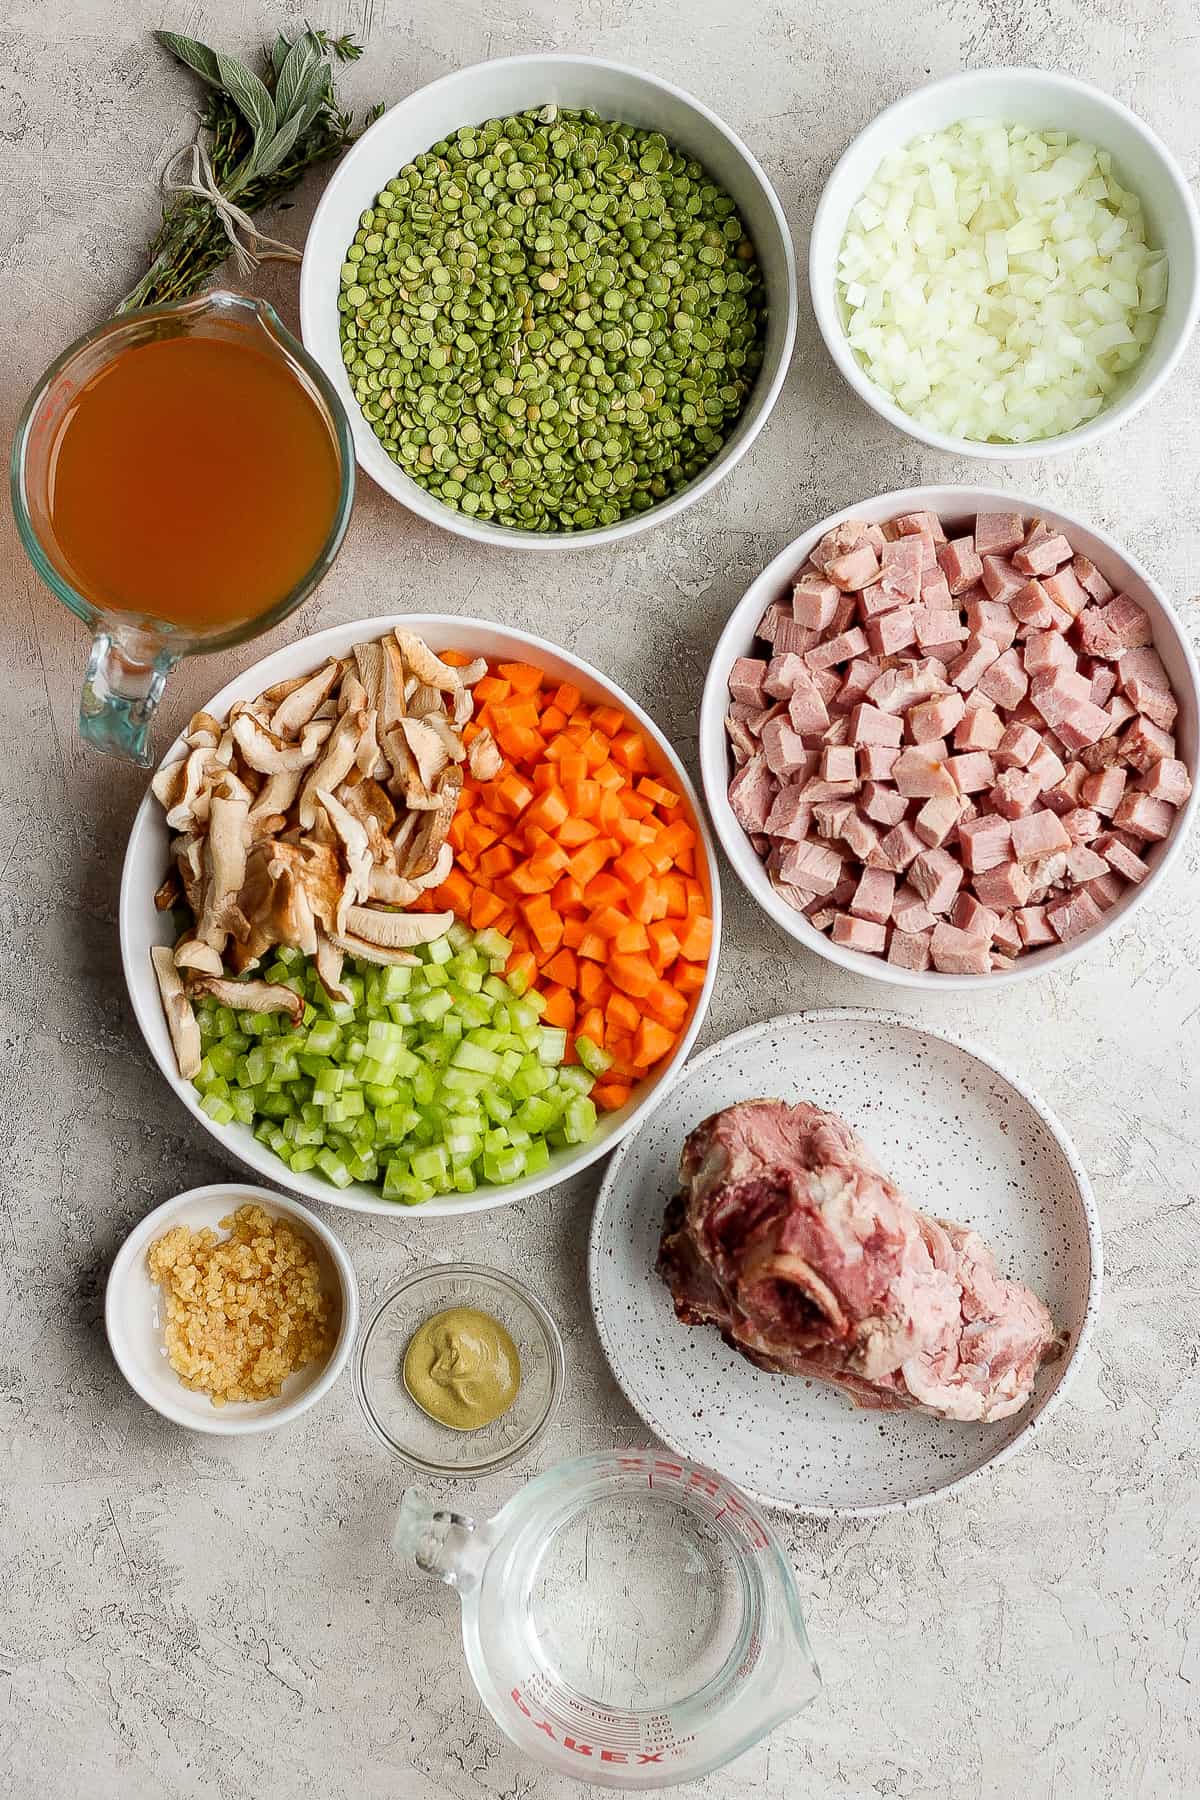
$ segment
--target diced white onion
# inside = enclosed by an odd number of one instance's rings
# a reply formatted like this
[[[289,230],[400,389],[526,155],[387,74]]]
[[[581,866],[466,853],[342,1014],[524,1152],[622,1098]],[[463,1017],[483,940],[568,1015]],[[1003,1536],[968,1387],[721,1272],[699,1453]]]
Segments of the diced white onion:
[[[1168,259],[1148,244],[1140,200],[1114,178],[1110,154],[1061,132],[973,119],[921,137],[885,157],[852,212],[838,258],[838,287],[848,342],[871,377],[911,416],[944,432],[978,441],[1027,442],[1062,434],[1091,419],[1121,391],[1154,335],[1167,294]]]

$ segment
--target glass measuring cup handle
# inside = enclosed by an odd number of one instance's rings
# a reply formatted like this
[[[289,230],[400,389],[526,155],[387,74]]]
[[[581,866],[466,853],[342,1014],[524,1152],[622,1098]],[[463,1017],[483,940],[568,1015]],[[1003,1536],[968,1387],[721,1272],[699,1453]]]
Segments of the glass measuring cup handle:
[[[435,1510],[427,1496],[418,1489],[408,1487],[403,1494],[392,1536],[393,1547],[400,1556],[413,1559],[420,1568],[461,1593],[467,1593],[478,1584],[492,1547],[487,1523],[480,1527],[471,1517],[451,1512]]]
[[[80,734],[94,749],[148,768],[153,760],[150,744],[150,727],[168,676],[178,658],[153,634],[140,630],[130,630],[101,619],[94,639],[81,694],[79,720]]]

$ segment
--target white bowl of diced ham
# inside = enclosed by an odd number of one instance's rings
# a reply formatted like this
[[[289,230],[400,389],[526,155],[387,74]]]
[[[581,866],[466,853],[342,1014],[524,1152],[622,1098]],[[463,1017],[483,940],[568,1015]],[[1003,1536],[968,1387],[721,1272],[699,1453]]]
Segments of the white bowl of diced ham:
[[[1065,965],[1125,921],[1163,879],[1193,820],[1200,684],[1195,661],[1167,599],[1145,570],[1103,533],[1036,501],[985,489],[926,487],[880,496],[819,523],[782,551],[747,591],[721,635],[705,685],[699,737],[707,805],[728,858],[748,891],[787,935],[843,967],[900,985],[942,988],[1006,984]]]

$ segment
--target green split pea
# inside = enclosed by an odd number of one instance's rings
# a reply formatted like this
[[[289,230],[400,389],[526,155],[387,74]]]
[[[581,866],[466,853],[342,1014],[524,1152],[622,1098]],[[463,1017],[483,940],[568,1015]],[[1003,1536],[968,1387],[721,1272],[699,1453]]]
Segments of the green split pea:
[[[363,215],[342,269],[340,301],[342,352],[355,397],[389,456],[435,497],[471,515],[528,530],[569,532],[614,523],[678,492],[710,463],[737,421],[761,366],[767,300],[755,252],[730,196],[660,134],[551,107],[462,129],[404,167]]]

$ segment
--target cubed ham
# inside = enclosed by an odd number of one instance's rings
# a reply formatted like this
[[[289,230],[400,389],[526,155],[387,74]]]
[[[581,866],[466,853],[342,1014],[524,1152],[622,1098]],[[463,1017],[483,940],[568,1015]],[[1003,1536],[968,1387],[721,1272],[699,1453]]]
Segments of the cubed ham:
[[[1047,919],[1060,942],[1067,942],[1079,936],[1101,921],[1102,913],[1095,901],[1086,892],[1076,889],[1055,905],[1047,907],[1046,913]]]
[[[1095,840],[1093,847],[1119,875],[1134,883],[1140,883],[1149,873],[1149,866],[1124,840],[1124,836],[1109,832]]]
[[[900,821],[884,836],[872,860],[872,866],[889,869],[898,873],[907,869],[913,861],[926,847],[906,818]]]
[[[1042,584],[1036,580],[1030,580],[1009,603],[1011,612],[1021,623],[1033,629],[1047,629],[1053,624],[1054,614]]]
[[[1043,577],[1044,590],[1052,606],[1057,606],[1070,615],[1072,619],[1077,619],[1087,605],[1087,595],[1069,567],[1063,567],[1053,574]]]
[[[1110,869],[1105,874],[1087,882],[1084,889],[1092,898],[1102,912],[1109,910],[1116,904],[1124,891],[1125,884],[1119,875]]]
[[[876,580],[880,571],[879,559],[874,548],[868,543],[862,543],[855,548],[831,560],[826,566],[824,571],[829,581],[843,591],[855,592],[864,588]]]
[[[1025,641],[1022,656],[1024,672],[1031,677],[1057,668],[1074,672],[1077,668],[1077,658],[1074,651],[1060,632],[1053,629],[1031,632]]]
[[[1041,790],[1036,777],[1026,770],[1010,768],[1000,773],[989,797],[989,804],[993,812],[1010,822],[1028,815],[1036,804]]]
[[[862,628],[856,626],[815,646],[806,653],[806,661],[811,669],[826,669],[862,654],[868,649],[868,641]]]
[[[880,552],[885,540],[881,526],[852,518],[839,522],[824,534],[810,554],[810,560],[819,571],[824,572],[830,561],[852,551],[863,543]]]
[[[899,792],[907,798],[926,798],[939,793],[954,794],[958,791],[946,765],[946,748],[943,740],[939,739],[925,743],[909,746],[903,750],[893,766],[892,778]]]
[[[1021,863],[1029,863],[1057,852],[1069,849],[1071,841],[1058,816],[1048,809],[1043,808],[1017,817],[1011,821],[1011,838],[1014,857]]]
[[[1102,708],[1106,707],[1116,688],[1116,672],[1100,663],[1090,669],[1090,697],[1093,704]]]
[[[906,816],[908,803],[896,790],[877,781],[864,781],[860,797],[860,810],[866,818],[878,824],[889,828],[897,824]]]
[[[969,634],[992,638],[1003,652],[1010,648],[1017,636],[1018,624],[1009,604],[988,600],[976,600],[968,603],[966,609],[966,621]]]
[[[1134,791],[1126,791],[1113,816],[1115,825],[1127,829],[1138,836],[1153,841],[1161,841],[1169,835],[1174,826],[1177,815],[1175,807],[1164,800]]]
[[[934,929],[930,943],[931,957],[935,970],[948,974],[981,974],[990,972],[991,961],[988,941],[980,936],[964,931],[940,919]]]
[[[982,575],[982,564],[972,537],[966,536],[942,544],[938,551],[938,562],[952,595],[961,594],[980,580]]]
[[[953,742],[956,750],[994,752],[1003,740],[1005,725],[999,713],[985,704],[969,707],[955,728]]]
[[[852,746],[829,746],[821,753],[820,770],[821,778],[828,782],[856,786],[858,781],[856,752]]]
[[[905,716],[906,729],[911,740],[919,744],[945,738],[958,724],[963,717],[965,709],[962,696],[954,691],[910,706]]]
[[[1102,821],[1099,813],[1091,808],[1079,807],[1059,815],[1064,829],[1075,845],[1090,843],[1099,833],[1102,828]]]
[[[882,661],[874,655],[865,655],[852,658],[842,669],[842,681],[837,693],[834,704],[839,711],[848,712],[863,700],[870,687],[882,671]]]
[[[1056,935],[1046,916],[1046,908],[1042,905],[1020,907],[1014,915],[1024,948],[1035,948],[1056,942]]]
[[[930,965],[932,931],[912,933],[893,927],[888,944],[887,959],[894,966],[918,972],[927,971]]]
[[[1138,716],[1120,738],[1120,756],[1136,770],[1145,773],[1157,761],[1175,756],[1175,737],[1148,719]]]
[[[857,611],[860,621],[866,624],[881,616],[901,610],[906,610],[910,602],[886,590],[881,583],[873,583],[859,592],[857,598]]]
[[[976,515],[974,533],[975,548],[981,557],[989,555],[1003,556],[1024,544],[1026,533],[1025,523],[1021,515],[1015,512],[1005,513],[982,513]]]
[[[984,814],[975,819],[964,821],[958,828],[959,846],[966,869],[974,874],[992,869],[1006,862],[1011,857],[1011,832],[1009,822],[1000,816]]]
[[[1125,693],[1138,712],[1164,730],[1171,729],[1177,717],[1179,707],[1172,694],[1165,691],[1152,682],[1135,677],[1126,684]]]
[[[946,536],[938,515],[930,511],[920,511],[909,514],[899,515],[892,523],[899,536],[928,535],[936,545],[946,542]]]
[[[861,703],[855,707],[850,717],[850,738],[852,743],[859,746],[870,745],[897,746],[902,742],[903,732],[902,720],[868,703]]]
[[[1069,752],[1078,752],[1096,743],[1106,735],[1108,727],[1108,718],[1104,710],[1089,699],[1070,707],[1059,720],[1056,727],[1058,737]]]
[[[789,617],[785,614],[778,622],[772,647],[776,653],[803,655],[810,649],[815,647],[819,637],[819,633],[801,626],[793,617]]]
[[[993,639],[973,635],[968,638],[963,654],[950,664],[948,671],[949,679],[961,690],[975,688],[984,672],[1000,657],[1000,648]]]
[[[916,588],[908,597],[915,600],[925,562],[920,533],[916,535],[909,534],[885,542],[880,553],[881,572],[884,580],[902,575],[916,577]]]
[[[995,759],[998,766],[1006,769],[1025,768],[1040,747],[1042,741],[1039,733],[1030,726],[1011,724],[1005,729],[995,753]]]
[[[956,927],[972,935],[983,937],[990,945],[999,921],[999,914],[981,905],[973,895],[963,890],[958,896],[950,913],[950,922]]]
[[[773,718],[763,727],[762,742],[767,764],[773,774],[785,780],[805,769],[806,765],[806,751],[801,735],[783,718]]]
[[[1018,956],[1023,946],[1021,937],[1014,912],[1006,911],[994,916],[996,920],[992,935],[993,949],[1012,957]]]
[[[1081,790],[1087,771],[1082,762],[1072,762],[1065,770],[1061,778],[1049,786],[1042,786],[1042,803],[1061,816],[1081,805]]]
[[[1177,758],[1161,758],[1139,777],[1135,785],[1139,791],[1176,807],[1182,806],[1191,794],[1192,784],[1185,764]]]
[[[1027,770],[1037,781],[1041,791],[1057,787],[1063,780],[1067,772],[1066,767],[1062,760],[1044,739],[1027,765]]]
[[[1105,578],[1088,558],[1078,552],[1073,558],[1071,566],[1076,578],[1092,600],[1102,604],[1113,595],[1114,590]]]
[[[1089,606],[1079,617],[1076,622],[1077,635],[1080,648],[1087,655],[1098,658],[1111,659],[1120,655],[1122,646],[1106,623],[1101,609]]]
[[[913,608],[910,615],[917,641],[923,650],[932,645],[947,644],[965,640],[968,634],[965,626],[961,622],[957,608],[938,609],[922,605]]]
[[[730,694],[734,701],[753,706],[763,705],[764,685],[767,674],[767,665],[764,659],[740,657],[736,659],[731,669],[728,684]]]
[[[936,920],[919,893],[911,884],[906,881],[897,888],[892,909],[892,919],[897,928],[913,934],[931,931]]]
[[[840,913],[834,918],[831,933],[832,941],[843,947],[870,954],[881,954],[886,947],[887,933],[884,925],[848,914]]]
[[[1016,649],[1008,648],[983,672],[978,684],[980,691],[999,706],[1009,710],[1019,705],[1029,689],[1029,680]]]
[[[1066,868],[1069,881],[1078,887],[1102,877],[1108,872],[1107,861],[1086,844],[1077,843],[1066,854]]]
[[[1156,651],[1151,646],[1141,646],[1125,651],[1117,661],[1121,689],[1128,694],[1131,682],[1139,681],[1170,695],[1171,685],[1165,666]]]
[[[862,873],[849,909],[852,914],[880,925],[886,924],[891,916],[896,887],[895,873],[877,868],[866,868]]]
[[[864,816],[860,809],[851,812],[842,825],[840,836],[854,855],[865,865],[872,854],[878,847],[881,834],[877,826]]]
[[[1123,650],[1153,645],[1153,628],[1148,614],[1129,594],[1119,593],[1102,609],[1102,619]]]
[[[1111,817],[1124,793],[1128,776],[1124,768],[1111,766],[1094,773],[1087,774],[1080,784],[1080,796],[1087,807]]]
[[[904,713],[915,704],[947,690],[945,665],[934,659],[929,658],[884,669],[868,691],[868,700],[888,713]]]
[[[948,911],[962,883],[964,874],[961,862],[943,847],[932,847],[923,850],[913,861],[907,872],[907,881],[921,897],[930,913],[937,915]]]
[[[731,808],[738,821],[747,832],[760,832],[764,830],[772,805],[776,785],[765,756],[760,753],[750,758],[735,774],[729,785],[728,796]]]
[[[819,574],[802,575],[794,586],[792,596],[792,608],[795,621],[805,628],[818,631],[826,630],[832,622],[838,604],[839,590],[833,583]]]
[[[866,745],[860,747],[858,753],[860,779],[864,781],[874,782],[889,781],[894,764],[900,752],[898,747],[883,745]]]
[[[915,831],[925,844],[931,847],[941,846],[957,826],[961,815],[960,801],[957,796],[946,793],[940,793],[928,799],[916,814],[913,822]]]
[[[840,854],[827,845],[811,840],[805,840],[796,844],[785,853],[781,861],[780,872],[784,880],[798,886],[807,887],[817,895],[833,893],[842,877],[843,860]]]
[[[1063,564],[1070,561],[1072,554],[1071,547],[1066,538],[1057,532],[1042,536],[1037,541],[1032,531],[1023,546],[1015,550],[1012,559],[1016,569],[1028,576],[1042,577],[1052,573]]]
[[[1035,661],[1031,664],[1028,644],[1026,650],[1026,667],[1033,676],[1030,692],[1032,704],[1045,722],[1054,730],[1072,708],[1085,704],[1090,705],[1090,683],[1072,667],[1055,666],[1047,667]],[[1056,633],[1037,634],[1048,639],[1053,639]],[[1073,665],[1074,656],[1070,652]]]
[[[952,598],[945,576],[936,564],[923,573],[920,598],[924,606],[949,610]]]
[[[759,622],[756,635],[773,646],[780,621],[785,617],[791,616],[785,602],[772,602],[768,606]]]
[[[765,821],[764,829],[770,836],[791,841],[800,841],[806,837],[812,820],[813,808],[804,800],[800,787],[790,785],[778,790]]]
[[[855,814],[854,802],[848,796],[839,796],[836,800],[817,799],[812,802],[813,823],[818,835],[826,840],[840,837],[848,820]]]
[[[1027,576],[1018,571],[1006,557],[992,555],[983,555],[981,581],[988,596],[993,602],[1008,604],[1026,586]]]
[[[959,794],[969,794],[983,791],[991,787],[996,777],[996,772],[991,756],[986,752],[978,751],[949,756],[947,765]]]
[[[833,703],[842,685],[843,678],[835,668],[810,671],[813,683],[827,707]]]
[[[1030,876],[1018,861],[1005,861],[996,866],[972,875],[972,888],[980,902],[995,911],[1024,907],[1030,898],[1033,886]]]
[[[892,656],[911,646],[916,641],[915,608],[903,608],[870,620],[866,627],[867,644],[877,656]]]
[[[801,734],[819,734],[828,727],[830,720],[827,704],[807,668],[802,668],[801,672],[794,678],[787,702],[788,717],[792,730]]]
[[[843,746],[849,744],[849,719],[847,714],[843,713],[831,719],[829,724],[820,735],[819,741],[822,748],[826,746]]]
[[[795,653],[773,655],[767,665],[763,685],[763,693],[771,699],[787,701],[798,683],[811,687],[811,677],[802,656]]]

